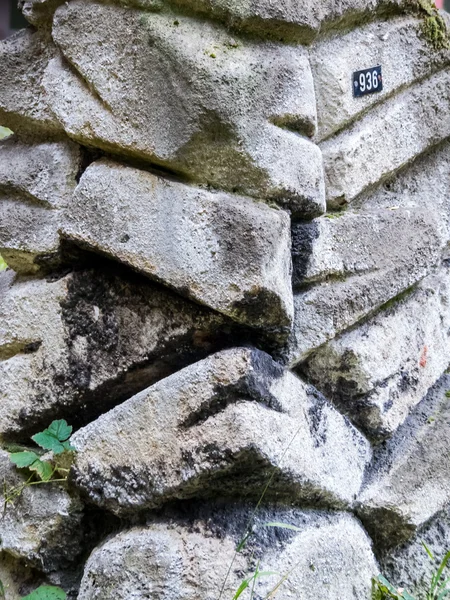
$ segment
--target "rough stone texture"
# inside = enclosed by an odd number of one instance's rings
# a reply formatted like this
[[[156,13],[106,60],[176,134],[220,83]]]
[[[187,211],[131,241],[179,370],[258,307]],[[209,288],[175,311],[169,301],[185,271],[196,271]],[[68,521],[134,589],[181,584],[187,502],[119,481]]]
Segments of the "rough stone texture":
[[[122,166],[110,161],[101,161],[90,166],[81,179],[63,231],[64,235],[122,262],[194,299],[239,321],[254,326],[279,328],[290,324],[293,314],[293,303],[291,281],[291,255],[290,220],[286,213],[248,199],[209,191],[164,179],[143,171]]]
[[[414,293],[373,317],[358,328],[345,334],[319,349],[307,362],[302,370],[313,383],[363,430],[371,437],[378,440],[391,435],[404,420],[412,408],[425,396],[428,389],[439,379],[450,363],[450,271],[445,269],[425,279]]]
[[[293,285],[298,287],[332,278],[349,278],[355,276],[355,286],[369,274],[377,274],[376,290],[373,295],[386,301],[422,278],[429,270],[431,266],[438,263],[443,249],[447,241],[447,235],[442,230],[439,213],[430,212],[424,205],[393,210],[389,207],[356,211],[350,210],[341,214],[324,216],[307,223],[295,223],[292,228],[293,246]]]
[[[246,550],[235,558],[231,571],[227,579],[227,571],[233,559],[239,536],[245,529],[250,513],[237,508],[230,510],[218,510],[206,520],[199,518],[188,524],[156,522],[146,527],[134,528],[108,540],[93,552],[87,563],[78,600],[129,600],[143,600],[148,597],[216,600],[226,579],[224,598],[232,598],[246,573],[253,573],[258,558],[261,570],[275,571],[280,574],[259,579],[255,587],[256,598],[264,598],[286,573],[290,575],[280,588],[280,596],[295,597],[304,600],[345,598],[349,600],[359,600],[370,596],[370,578],[378,571],[367,536],[357,521],[348,514],[332,514],[293,510],[265,510],[258,514],[255,526],[259,528],[250,540]],[[262,523],[270,521],[279,521],[297,526],[299,531],[286,531],[279,528],[263,528]],[[352,577],[342,577],[343,572],[352,573]]]
[[[448,504],[444,510],[439,513],[416,534],[411,541],[398,547],[393,551],[382,557],[381,564],[382,571],[388,576],[390,581],[394,582],[397,586],[405,588],[412,593],[420,597],[428,590],[432,577],[438,568],[442,560],[450,547],[450,519],[449,508]],[[434,562],[430,558],[424,548],[424,542],[435,558]],[[444,569],[444,578],[448,576],[448,570]]]
[[[439,72],[423,82],[410,88],[375,108],[344,132],[321,144],[324,160],[327,201],[327,207],[337,207],[351,202],[366,189],[374,186],[402,167],[432,146],[446,139],[450,134],[450,119],[436,117],[436,115],[447,115],[450,110],[450,98],[448,92],[450,85],[450,69]]]
[[[0,437],[16,437],[48,425],[51,420],[63,416],[75,423],[82,423],[177,369],[223,346],[230,335],[235,340],[237,335],[224,318],[173,295],[136,276],[123,273],[116,267],[113,272],[104,265],[98,269],[83,270],[51,282],[36,280],[14,281],[11,270],[0,274]]]
[[[94,502],[116,513],[125,513],[156,506],[171,499],[214,495],[218,493],[259,496],[272,469],[276,472],[269,494],[282,498],[288,496],[294,501],[339,506],[351,504],[360,486],[363,469],[370,456],[369,446],[365,439],[310,386],[283,369],[267,355],[257,350],[240,348],[224,351],[188,367],[140,393],[76,433],[73,442],[78,451],[73,473],[73,481]]]
[[[295,223],[292,228],[293,246],[293,282],[297,292],[294,296],[295,315],[293,328],[282,359],[292,366],[306,359],[312,351],[353,325],[408,288],[430,272],[434,264],[438,263],[439,253],[449,255],[450,224],[450,144],[446,142],[425,155],[413,165],[391,178],[375,192],[364,194],[347,212],[330,214],[307,223]]]
[[[69,205],[76,186],[76,177],[80,168],[81,160],[80,151],[77,145],[70,141],[49,142],[43,141],[26,143],[12,135],[0,143],[0,252],[11,268],[20,273],[35,273],[44,265],[56,264],[59,248],[58,228],[62,220],[61,210]]]
[[[19,0],[18,5],[26,19],[32,24],[37,27],[47,27],[51,25],[52,18],[55,11],[65,0]]]
[[[376,104],[429,75],[450,61],[450,49],[436,50],[425,38],[422,31],[423,21],[417,18],[406,17],[393,20],[376,22],[351,31],[345,35],[335,36],[316,44],[311,51],[311,62],[317,98],[318,122],[317,140],[322,140],[344,128]],[[378,65],[382,65],[383,83],[382,92],[357,98],[353,96],[351,73]]]
[[[358,513],[379,551],[384,551],[409,539],[430,519],[447,505],[450,492],[450,473],[448,457],[450,450],[450,440],[448,433],[450,418],[449,399],[445,393],[450,390],[450,377],[446,374],[430,391],[426,398],[420,403],[391,439],[380,446],[375,455],[367,479],[358,499]]]
[[[61,127],[50,110],[44,97],[41,85],[44,72],[50,60],[58,54],[47,32],[34,32],[30,29],[25,29],[0,42],[0,120],[3,126],[8,127],[15,132],[26,132],[32,134],[43,131],[54,134],[61,131]]]
[[[53,570],[75,559],[81,550],[80,543],[83,536],[82,520],[83,514],[82,504],[73,496],[69,496],[67,492],[59,483],[26,487],[19,499],[5,506],[2,501],[0,513],[0,550],[21,559],[45,571]],[[11,462],[7,453],[0,449],[0,479],[6,490],[19,485],[26,480],[26,475],[21,475]]]
[[[299,2],[293,2],[289,0],[280,0],[275,3],[268,0],[261,0],[242,2],[242,0],[170,0],[170,4],[176,7],[184,7],[198,11],[225,22],[228,26],[255,34],[290,41],[298,41],[302,43],[309,43],[320,33],[335,28],[347,28],[371,18],[393,12],[397,12],[403,7],[407,8],[411,6],[411,0],[343,0],[337,2],[333,0],[325,0],[319,4],[311,0],[303,0]],[[144,0],[133,0],[133,4],[142,5]]]
[[[205,22],[186,17],[150,13],[78,0],[56,10],[52,36],[73,68],[68,69],[60,59],[51,62],[45,78],[45,86],[51,107],[69,135],[86,144],[147,160],[199,182],[277,202],[302,216],[314,216],[323,212],[324,200],[322,158],[318,147],[297,133],[313,135],[316,122],[315,96],[307,53],[304,48],[234,39],[225,31]]]
[[[5,591],[5,600],[21,600],[26,594],[30,593],[40,585],[48,582],[30,566],[26,566],[23,562],[14,558],[5,552],[0,552],[0,580],[3,584]]]

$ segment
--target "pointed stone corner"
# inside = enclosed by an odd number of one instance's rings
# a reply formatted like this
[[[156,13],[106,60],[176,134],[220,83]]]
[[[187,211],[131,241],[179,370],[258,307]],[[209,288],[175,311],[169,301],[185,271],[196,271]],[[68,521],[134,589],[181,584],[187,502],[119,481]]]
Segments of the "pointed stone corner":
[[[379,313],[359,327],[337,338],[315,352],[302,368],[307,378],[331,400],[361,429],[374,440],[379,441],[391,436],[446,370],[450,362],[450,270],[445,268],[423,280],[416,291]]]
[[[262,44],[246,39],[236,39],[224,29],[211,23],[180,15],[174,22],[173,14],[153,13],[83,0],[75,0],[57,9],[53,26],[53,38],[72,68],[60,58],[54,59],[47,70],[44,83],[47,99],[54,113],[68,134],[81,143],[155,164],[182,175],[195,182],[275,203],[303,217],[318,216],[325,208],[324,174],[320,149],[306,137],[314,133],[316,125],[316,109],[314,89],[307,51],[301,46],[292,47],[281,44]],[[139,52],[134,52],[129,46],[130,36]],[[110,60],[114,56],[121,56],[120,61]],[[91,35],[83,34],[87,27]]]
[[[242,323],[261,328],[289,328],[293,314],[293,304],[291,280],[291,256],[290,219],[286,213],[249,199],[220,192],[216,193],[159,177],[147,172],[123,166],[110,161],[100,161],[91,165],[83,175],[69,209],[63,231],[64,236],[122,262],[187,296]]]
[[[185,300],[155,285],[141,277],[104,266],[100,269],[79,270],[57,280],[19,279],[9,270],[0,273],[0,439],[21,439],[45,427],[55,418],[65,418],[73,423],[84,423],[126,398],[185,365],[221,348],[238,335],[231,322],[220,315]]]
[[[82,523],[83,513],[83,506],[79,499],[69,495],[64,486],[54,483],[43,486],[30,486],[25,488],[19,498],[15,498],[13,504],[7,504],[2,501],[0,511],[0,551],[19,559],[45,572],[49,572],[66,565],[77,558],[82,550],[81,544],[84,534]],[[26,481],[26,477],[11,463],[8,453],[0,449],[0,478],[3,494],[7,495],[10,489],[18,486]]]
[[[351,505],[360,487],[365,466],[370,457],[370,446],[363,436],[320,395],[261,351],[243,347],[218,353],[178,372],[135,396],[78,432],[73,439],[78,451],[72,474],[73,482],[95,503],[118,514],[126,514],[158,506],[173,499],[220,494],[230,495],[243,493],[258,498],[271,473],[276,473],[267,495],[278,498],[289,498],[292,502],[342,507]]]
[[[428,521],[448,504],[448,491],[450,487],[450,472],[449,463],[446,459],[450,452],[450,440],[448,434],[450,418],[449,398],[446,394],[450,389],[450,375],[445,375],[430,391],[426,398],[420,403],[391,439],[375,451],[373,463],[368,472],[368,478],[358,498],[357,505],[357,513],[373,540],[379,552],[382,553],[411,539]]]
[[[0,142],[0,253],[12,269],[21,274],[31,274],[55,268],[60,260],[60,242],[58,232],[63,220],[63,212],[71,202],[76,185],[76,180],[81,164],[81,154],[79,146],[68,140],[52,141],[31,139],[25,140],[12,136]]]
[[[243,550],[236,555],[236,548],[251,516],[251,510],[234,506],[228,509],[219,507],[188,522],[154,522],[145,527],[136,527],[109,539],[92,553],[85,567],[78,600],[95,600],[100,592],[103,600],[127,600],[136,592],[144,596],[158,589],[164,590],[167,598],[178,598],[181,589],[185,600],[216,600],[223,585],[223,598],[233,598],[246,573],[255,572],[255,559],[262,572],[273,572],[271,576],[258,578],[254,590],[257,597],[265,598],[278,584],[283,597],[311,598],[311,589],[319,600],[360,600],[370,596],[371,579],[379,570],[372,552],[369,539],[357,520],[349,514],[341,513],[328,514],[314,511],[302,511],[295,509],[261,509],[254,520],[254,532]],[[297,530],[263,527],[266,522],[280,522],[291,526]],[[159,565],[155,569],[148,565]]]

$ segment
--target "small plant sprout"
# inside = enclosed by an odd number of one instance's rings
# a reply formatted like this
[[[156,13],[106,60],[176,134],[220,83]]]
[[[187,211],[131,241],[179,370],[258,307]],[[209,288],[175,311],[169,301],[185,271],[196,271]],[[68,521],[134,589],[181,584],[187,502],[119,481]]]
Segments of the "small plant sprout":
[[[29,478],[19,485],[8,489],[4,482],[4,500],[5,506],[14,502],[15,499],[19,498],[26,487],[47,483],[63,482],[67,480],[75,449],[70,443],[70,437],[72,433],[72,427],[64,420],[56,420],[45,430],[36,434],[30,438],[39,446],[34,450],[26,450],[9,453],[10,460],[19,469],[26,469],[29,473]],[[43,457],[45,453],[51,453],[50,456]]]
[[[55,586],[51,586],[43,585],[38,588],[25,597],[22,597],[22,600],[66,600],[67,596],[65,592],[60,588]],[[0,600],[6,600],[5,587],[0,579]]]
[[[425,595],[424,600],[444,600],[450,597],[450,589],[448,586],[450,578],[444,578],[444,572],[450,560],[450,551],[447,551],[439,566],[434,572]],[[384,577],[381,575],[373,579],[372,596],[372,600],[418,600],[405,590],[401,588],[397,589]],[[425,543],[421,542],[432,563],[435,564],[435,557]]]

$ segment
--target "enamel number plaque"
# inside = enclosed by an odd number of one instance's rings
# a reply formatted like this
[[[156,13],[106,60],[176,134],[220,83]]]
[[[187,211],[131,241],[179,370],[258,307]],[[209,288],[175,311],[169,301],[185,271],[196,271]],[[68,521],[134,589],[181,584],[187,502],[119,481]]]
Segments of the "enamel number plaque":
[[[354,97],[361,97],[370,94],[381,92],[383,88],[382,71],[380,65],[372,68],[359,71],[353,73],[353,93]]]

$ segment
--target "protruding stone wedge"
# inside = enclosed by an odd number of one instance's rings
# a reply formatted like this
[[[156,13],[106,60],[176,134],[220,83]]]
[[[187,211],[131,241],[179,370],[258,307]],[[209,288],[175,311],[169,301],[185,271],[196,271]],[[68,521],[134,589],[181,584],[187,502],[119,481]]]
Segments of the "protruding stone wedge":
[[[304,48],[234,39],[223,29],[206,22],[183,16],[176,19],[170,14],[152,13],[82,0],[75,0],[57,10],[54,21],[53,37],[71,66],[58,59],[52,62],[47,72],[44,84],[51,107],[69,135],[82,143],[147,161],[184,175],[193,181],[275,202],[302,216],[316,216],[324,211],[324,188],[322,158],[319,148],[303,136],[315,133],[316,109],[314,89],[307,52]]]
[[[225,317],[196,305],[160,288],[140,276],[103,265],[97,269],[78,271],[56,281],[35,280],[15,281],[11,271],[0,272],[0,438],[26,439],[28,435],[44,428],[54,419],[63,417],[75,424],[83,424],[117,403],[185,365],[221,348],[239,336]]]
[[[315,139],[322,140],[342,129],[376,104],[429,75],[450,62],[450,49],[436,50],[423,35],[423,19],[407,17],[380,21],[353,30],[345,35],[334,36],[316,44],[311,51],[311,64],[314,78],[318,107],[318,133]],[[351,77],[352,73],[379,65],[382,67],[383,87],[381,92],[359,97],[354,97]],[[377,125],[382,128],[382,122]]]
[[[20,496],[13,498],[11,504],[2,501],[0,512],[0,550],[23,560],[44,571],[50,571],[60,567],[75,559],[81,553],[83,506],[79,500],[70,496],[60,484],[52,483],[47,485],[29,486],[24,489]],[[26,481],[27,477],[19,472],[11,462],[7,453],[0,449],[0,476],[4,498],[8,498],[12,488],[16,488]]]
[[[76,177],[80,168],[81,158],[79,147],[71,141],[47,142],[24,142],[12,136],[0,142],[0,253],[14,271],[22,273],[34,273],[46,266],[53,266],[58,262],[59,246],[58,230],[62,221],[62,210],[70,204],[76,185]]]
[[[177,522],[156,522],[146,527],[134,528],[109,539],[92,553],[86,565],[78,600],[95,600],[101,592],[103,600],[126,600],[138,593],[143,599],[146,595],[174,600],[181,597],[185,600],[216,600],[225,581],[223,595],[227,598],[233,597],[242,581],[244,573],[253,573],[260,562],[261,571],[272,571],[272,575],[257,579],[254,592],[257,597],[266,597],[288,572],[280,587],[280,595],[308,600],[335,600],[340,597],[349,600],[360,600],[370,596],[371,577],[379,571],[367,535],[354,517],[344,513],[329,514],[291,509],[260,510],[256,522],[256,532],[252,535],[243,551],[235,555],[235,550],[251,516],[251,510],[244,511],[238,507],[227,509],[215,507],[214,513],[205,514],[189,523]],[[281,522],[295,527],[297,531],[263,527],[266,522]],[[341,577],[344,569],[347,576]]]
[[[412,537],[415,532],[446,506],[449,500],[450,478],[449,462],[446,458],[450,452],[450,439],[448,435],[450,420],[449,399],[446,394],[450,389],[450,378],[447,374],[429,393],[391,439],[378,449],[365,484],[358,499],[358,513],[380,552],[404,542]]]
[[[0,121],[2,125],[8,127],[15,132],[29,132],[44,131],[50,133],[62,132],[62,128],[50,110],[44,97],[41,85],[44,72],[50,60],[57,55],[57,51],[48,33],[40,32],[34,32],[30,29],[25,29],[12,36],[0,42]]]
[[[450,136],[450,118],[436,118],[436,115],[447,115],[450,110],[450,69],[446,69],[381,104],[358,121],[349,129],[321,144],[324,160],[326,186],[327,206],[333,208],[350,203],[365,190],[378,184],[433,146]]]
[[[450,363],[450,273],[446,269],[425,279],[414,293],[373,317],[358,328],[346,333],[318,350],[302,368],[307,377],[359,427],[376,441],[391,435],[404,420],[412,408],[422,400],[428,390],[442,375]]]
[[[215,193],[158,177],[144,171],[122,166],[110,161],[101,161],[90,166],[84,174],[76,191],[63,232],[69,238],[120,261],[196,300],[241,322],[258,327],[289,327],[293,314],[293,304],[291,280],[291,253],[290,220],[286,213],[249,199],[222,193]]]
[[[238,348],[221,352],[182,370],[137,395],[79,431],[74,437],[78,457],[72,473],[74,482],[93,502],[118,514],[125,514],[157,506],[173,499],[222,494],[229,495],[243,493],[259,497],[270,473],[277,470],[268,496],[327,506],[349,506],[361,484],[363,470],[370,456],[369,444],[316,390],[282,368],[267,355],[257,350]]]
[[[442,228],[443,211],[431,211],[427,205],[405,207],[389,206],[381,208],[332,214],[315,219],[308,223],[294,223],[292,227],[293,261],[293,286],[299,288],[331,278],[339,279],[357,276],[363,281],[369,273],[376,274],[379,282],[375,296],[387,301],[422,278],[432,265],[439,263],[442,250],[447,242],[446,235]]]
[[[50,27],[55,10],[65,1],[63,0],[19,0],[18,5],[26,19],[33,25],[37,27]]]

